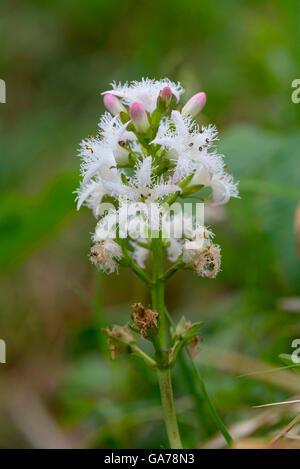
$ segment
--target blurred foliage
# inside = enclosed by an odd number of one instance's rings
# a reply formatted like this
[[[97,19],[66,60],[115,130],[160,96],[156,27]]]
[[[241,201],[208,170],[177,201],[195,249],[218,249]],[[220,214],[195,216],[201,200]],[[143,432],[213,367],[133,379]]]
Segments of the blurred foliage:
[[[24,195],[10,192],[2,194],[0,205],[0,272],[5,272],[16,265],[19,262],[30,252],[30,249],[38,247],[40,243],[53,236],[63,223],[68,221],[72,212],[73,214],[72,206],[74,199],[73,194],[76,184],[73,174],[65,173],[53,179],[44,192],[34,197],[24,197]]]
[[[293,371],[286,375],[285,384],[265,382],[263,374],[239,379],[236,375],[253,371],[244,367],[242,357],[254,357],[263,371],[267,363],[282,367],[278,354],[290,354],[292,340],[300,336],[299,314],[280,308],[280,298],[299,297],[300,274],[293,229],[295,210],[300,198],[299,132],[300,106],[291,102],[291,82],[300,76],[300,5],[297,0],[157,1],[41,0],[13,1],[1,3],[0,34],[0,75],[7,83],[7,104],[0,106],[1,171],[0,176],[0,248],[1,298],[0,337],[7,341],[7,365],[1,365],[0,447],[50,446],[59,440],[61,446],[110,447],[158,447],[167,445],[155,376],[137,360],[128,362],[124,356],[111,363],[106,355],[100,327],[107,322],[126,323],[130,304],[135,301],[150,301],[141,282],[122,270],[119,277],[98,276],[88,262],[89,235],[95,222],[87,209],[75,215],[74,195],[79,167],[76,151],[79,140],[94,130],[103,108],[99,92],[109,88],[109,81],[138,79],[144,76],[167,77],[181,81],[186,90],[185,99],[201,89],[207,92],[208,102],[199,120],[203,123],[215,122],[220,131],[220,151],[225,154],[229,169],[240,182],[241,200],[233,200],[226,208],[207,213],[207,219],[216,232],[217,242],[222,246],[223,270],[216,280],[204,280],[184,272],[171,279],[167,292],[167,304],[172,314],[206,322],[203,330],[204,344],[237,352],[241,355],[240,368],[233,361],[224,369],[199,361],[208,389],[227,424],[253,419],[257,414],[252,405],[288,399],[297,386]],[[197,447],[215,434],[216,429],[205,405],[200,406],[201,420],[194,411],[195,405],[180,366],[174,372],[178,411],[185,447]],[[274,415],[276,422],[259,429],[258,435],[268,435],[287,423],[294,411]],[[19,404],[20,394],[25,396],[30,418]],[[30,407],[30,395],[41,397],[40,406]]]

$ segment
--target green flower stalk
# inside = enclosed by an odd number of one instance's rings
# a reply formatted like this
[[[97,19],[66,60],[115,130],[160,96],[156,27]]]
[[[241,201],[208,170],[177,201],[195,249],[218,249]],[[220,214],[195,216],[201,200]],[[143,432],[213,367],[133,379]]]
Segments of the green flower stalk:
[[[171,324],[166,309],[164,294],[166,281],[180,269],[191,269],[199,276],[213,278],[219,273],[221,261],[220,247],[213,242],[213,233],[204,226],[203,210],[197,210],[193,216],[193,207],[201,197],[206,204],[217,205],[227,203],[231,197],[238,197],[237,185],[226,171],[222,156],[218,154],[214,144],[218,137],[215,126],[200,127],[193,119],[202,109],[206,102],[206,93],[197,93],[180,111],[179,100],[183,90],[181,86],[166,79],[160,81],[145,79],[124,85],[113,83],[112,90],[104,92],[104,103],[110,113],[106,112],[100,120],[98,135],[82,141],[80,147],[82,183],[77,193],[78,209],[83,203],[91,209],[98,220],[92,239],[93,244],[90,253],[90,259],[98,268],[110,274],[123,267],[131,269],[148,287],[151,293],[152,303],[148,308],[139,303],[132,306],[131,318],[125,326],[115,326],[111,329],[105,329],[112,358],[120,352],[135,355],[156,372],[161,396],[162,408],[170,447],[179,450],[182,446],[174,404],[171,371],[183,348],[187,348],[190,358],[198,343],[201,322],[192,324],[183,317],[177,325]],[[232,440],[210,401],[199,373],[195,377],[220,430],[229,444]],[[138,344],[139,336],[149,340],[154,347],[152,356],[147,355]],[[183,203],[187,199],[194,198],[194,203]],[[211,190],[202,192],[207,186]],[[165,263],[170,262],[168,270]]]

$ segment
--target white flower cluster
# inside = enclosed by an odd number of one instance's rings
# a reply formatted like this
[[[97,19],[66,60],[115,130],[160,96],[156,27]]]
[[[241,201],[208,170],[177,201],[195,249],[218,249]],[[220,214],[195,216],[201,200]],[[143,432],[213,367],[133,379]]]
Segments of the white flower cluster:
[[[238,197],[237,187],[231,175],[227,174],[223,160],[223,156],[218,154],[212,146],[217,139],[217,131],[215,126],[199,127],[191,117],[182,115],[179,111],[173,111],[170,117],[163,120],[160,126],[156,137],[152,142],[159,144],[168,151],[166,156],[175,162],[175,168],[173,178],[173,182],[178,182],[193,173],[194,175],[189,185],[202,185],[211,187],[213,194],[213,204],[217,205],[227,203],[231,197]]]
[[[98,221],[93,239],[94,243],[90,256],[93,263],[109,273],[113,272],[126,251],[143,270],[151,248],[151,238],[154,232],[162,229],[163,221],[168,216],[166,208],[172,199],[188,197],[205,187],[211,187],[210,204],[215,205],[226,204],[231,197],[238,197],[237,187],[224,165],[223,156],[218,154],[214,145],[217,139],[217,131],[214,126],[200,127],[192,118],[200,112],[206,101],[205,93],[198,93],[187,102],[181,111],[178,104],[183,88],[167,79],[159,80],[142,79],[142,81],[123,85],[112,83],[112,90],[104,92],[104,103],[108,111],[100,119],[97,136],[90,136],[81,142],[80,148],[82,183],[77,192],[77,208],[84,204],[91,208]],[[164,236],[164,244],[171,262],[179,261],[188,266],[192,266],[199,275],[214,277],[220,269],[220,249],[212,241],[212,233],[198,224],[195,228],[183,229],[181,238],[168,235]],[[175,216],[171,220],[172,232],[182,220]],[[104,203],[112,204],[107,212],[103,209]],[[124,236],[124,225],[132,227]]]

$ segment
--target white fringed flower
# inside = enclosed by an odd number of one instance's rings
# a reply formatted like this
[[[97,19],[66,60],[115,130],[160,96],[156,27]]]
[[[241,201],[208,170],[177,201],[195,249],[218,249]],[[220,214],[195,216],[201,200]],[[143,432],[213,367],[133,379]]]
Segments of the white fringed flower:
[[[104,183],[106,189],[109,194],[115,197],[124,196],[127,200],[144,202],[148,204],[153,203],[166,196],[178,191],[181,191],[180,187],[171,183],[171,181],[155,180],[153,176],[152,157],[148,156],[141,161],[136,162],[134,177],[127,177],[127,185],[122,181],[118,182],[108,181]]]
[[[227,174],[224,170],[214,173],[210,173],[208,169],[204,166],[200,166],[198,170],[197,168],[193,177],[189,185],[189,186],[196,185],[200,185],[207,186],[211,187],[212,191],[212,205],[214,206],[226,204],[230,199],[232,197],[239,198],[239,195],[237,185],[238,184],[233,181],[233,177],[229,174]]]
[[[183,240],[180,239],[170,238],[166,241],[168,241],[167,247],[167,251],[168,259],[172,262],[176,262],[181,254],[182,254],[183,246]]]
[[[201,225],[197,224],[195,219],[193,216],[179,212],[170,217],[170,212],[164,212],[162,218],[162,235],[165,240],[165,245],[166,243],[168,257],[171,262],[176,262],[183,251],[184,245],[186,241],[192,241],[203,242],[213,236],[211,232]]]
[[[117,261],[122,258],[122,254],[120,246],[113,240],[108,239],[106,240],[99,241],[91,248],[90,255],[90,261],[94,264],[100,269],[109,274],[114,272],[117,268]]]
[[[184,213],[180,204],[176,204],[175,206],[163,206],[161,222],[162,237],[167,239],[171,238],[180,239],[189,237],[193,231],[195,227],[195,221],[190,213]]]
[[[201,157],[201,151],[198,147],[205,148],[209,148],[217,139],[217,131],[215,126],[211,125],[207,127],[203,126],[200,129],[197,123],[188,116],[184,116],[178,111],[172,111],[170,119],[165,119],[160,126],[156,137],[153,143],[158,143],[164,147],[174,150],[178,155],[178,159],[182,152],[187,152],[198,161]]]
[[[124,148],[124,147],[128,141],[135,145],[136,138],[133,132],[129,132],[126,130],[127,124],[123,125],[118,116],[112,117],[110,113],[106,112],[101,118],[99,125],[99,135],[97,138],[91,137],[82,141],[80,145],[79,155],[82,159],[81,170],[83,177],[83,182],[86,183],[101,169],[102,165],[107,165],[111,167],[115,166],[118,164],[125,165],[128,161],[128,150]]]
[[[102,200],[102,199],[105,194],[105,190],[102,183],[101,179],[98,175],[95,179],[86,184],[82,183],[78,190],[76,191],[77,195],[77,210],[79,210],[83,204],[84,204],[93,211],[94,216],[97,217],[98,215],[98,209]]]
[[[103,141],[98,138],[90,137],[81,141],[79,149],[79,155],[82,161],[81,166],[81,173],[83,177],[83,182],[84,184],[88,183],[91,178],[98,172],[102,165],[106,165],[110,167],[116,166],[116,160],[113,153],[112,149],[103,143]]]
[[[186,222],[187,218],[182,216],[182,212],[174,213],[170,210],[166,210],[162,212],[161,224],[162,236],[165,242],[168,258],[172,262],[176,262],[182,251],[183,246],[184,230],[185,220]]]
[[[144,242],[147,240],[141,239],[135,242],[132,242],[133,252],[132,256],[135,261],[140,268],[145,269],[145,263],[150,253],[149,249],[148,249],[144,247],[139,244],[140,242]]]
[[[149,215],[148,206],[141,202],[136,202],[128,201],[123,195],[119,200],[120,205],[118,212],[118,221],[120,237],[125,238],[129,237],[133,240],[136,240],[140,238],[146,238],[149,233]]]
[[[177,111],[173,111],[170,118],[165,120],[161,123],[156,137],[152,143],[156,143],[169,150],[169,158],[176,162],[176,166],[173,179],[177,182],[185,178],[200,164],[204,165],[212,172],[219,170],[223,167],[223,162],[222,157],[214,152],[208,153],[217,139],[217,131],[215,127],[211,125],[207,127],[200,127],[188,116],[183,116]]]
[[[100,219],[96,226],[95,232],[92,238],[95,243],[100,242],[104,240],[111,239],[115,239],[116,235],[117,227],[119,219],[117,210],[111,208],[108,213]]]
[[[109,93],[114,95],[120,97],[123,103],[129,106],[135,102],[141,103],[147,111],[151,113],[155,110],[159,93],[164,87],[169,87],[174,95],[178,103],[181,94],[184,92],[184,91],[180,83],[175,84],[167,78],[159,80],[144,78],[143,77],[141,81],[133,81],[129,83],[127,82],[123,85],[120,83],[112,82],[111,85],[113,89],[106,91],[101,94]]]
[[[169,150],[169,157],[176,161],[176,165],[173,178],[173,182],[178,182],[194,172],[193,178],[189,185],[196,185],[211,186],[213,194],[213,204],[218,205],[227,203],[230,197],[238,197],[237,184],[233,182],[233,178],[224,171],[224,167],[223,156],[216,153],[214,149],[214,143],[218,138],[215,126],[200,127],[188,116],[183,116],[177,111],[173,111],[170,119],[166,119],[161,123],[156,137],[153,142]]]
[[[81,186],[77,191],[77,211],[84,204],[88,206],[92,210],[95,217],[99,216],[100,205],[103,197],[107,194],[107,190],[105,184],[109,181],[116,184],[121,184],[121,173],[114,167],[109,167],[106,162],[101,165],[101,171],[98,172],[93,179],[86,183],[82,182]]]
[[[216,277],[220,269],[221,261],[220,248],[212,242],[214,235],[212,232],[202,225],[198,225],[194,230],[190,228],[191,223],[188,223],[188,228],[182,233],[182,238],[170,237],[166,242],[168,258],[172,262],[176,262],[180,259],[186,266],[194,269],[199,276],[212,278]]]

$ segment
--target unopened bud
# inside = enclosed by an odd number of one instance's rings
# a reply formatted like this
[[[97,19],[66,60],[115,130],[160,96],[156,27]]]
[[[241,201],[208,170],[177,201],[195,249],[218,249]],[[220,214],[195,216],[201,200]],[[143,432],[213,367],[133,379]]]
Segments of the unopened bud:
[[[196,94],[185,104],[185,105],[182,110],[182,114],[185,115],[189,115],[192,117],[194,117],[202,110],[206,103],[206,95],[204,92],[200,92]]]
[[[171,101],[172,97],[172,92],[171,88],[167,86],[168,87],[165,87],[160,91],[159,96],[168,103]]]
[[[177,325],[175,329],[173,328],[171,329],[172,341],[174,342],[179,339],[181,340],[188,341],[199,335],[199,331],[203,324],[202,322],[192,323],[190,321],[186,321],[185,317],[183,316]]]
[[[190,352],[193,356],[196,355],[199,350],[199,341],[200,343],[199,330],[203,324],[202,322],[194,323],[185,320],[185,317],[182,317],[175,329],[171,327],[172,346],[169,361],[170,366],[173,366],[176,361],[178,354],[182,348],[182,347],[187,346]]]
[[[104,104],[107,110],[113,114],[113,115],[117,115],[121,112],[126,112],[126,109],[121,102],[117,97],[110,93],[106,93],[103,98]]]
[[[173,94],[171,88],[167,86],[168,87],[164,87],[159,93],[157,101],[157,109],[162,113],[164,113],[168,108],[171,102]]]
[[[108,349],[111,354],[111,358],[114,359],[118,352],[129,352],[131,346],[135,344],[136,342],[134,338],[126,326],[121,326],[115,325],[111,330],[108,328],[103,328],[102,331],[108,335]]]
[[[142,104],[138,102],[134,102],[131,107],[129,111],[131,119],[134,124],[137,131],[139,132],[146,133],[150,126],[147,116],[147,114]]]

